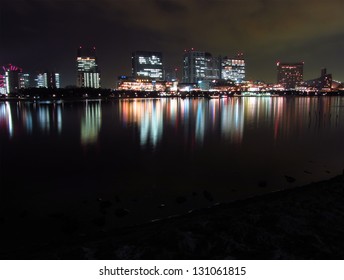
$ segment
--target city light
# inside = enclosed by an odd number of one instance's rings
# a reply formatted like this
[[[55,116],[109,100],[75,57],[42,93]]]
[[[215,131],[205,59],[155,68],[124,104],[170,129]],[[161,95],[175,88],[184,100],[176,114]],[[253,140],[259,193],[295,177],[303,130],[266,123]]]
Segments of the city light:
[[[247,81],[246,76],[246,70],[247,62],[242,51],[235,56],[213,56],[210,52],[198,51],[193,48],[184,50],[183,59],[182,80],[177,75],[178,68],[172,68],[167,72],[164,67],[162,52],[152,51],[136,51],[131,54],[132,68],[132,76],[121,75],[116,82],[115,90],[122,91],[151,92],[158,92],[158,96],[172,96],[168,93],[189,92],[217,92],[217,98],[221,92],[232,94],[253,94],[260,95],[293,93],[310,95],[327,94],[334,92],[342,92],[344,88],[343,83],[332,80],[332,74],[326,74],[326,68],[322,69],[321,77],[310,80],[304,81],[303,76],[304,61],[300,62],[288,63],[277,61],[277,83],[266,83],[262,81]],[[92,88],[99,89],[102,85],[95,47],[87,48],[80,46],[77,51],[76,63],[77,71],[77,88]],[[21,68],[11,64],[2,67],[3,72],[0,76],[0,94],[4,97],[11,93],[16,94],[22,89],[27,89],[33,86],[30,80],[31,76],[27,73],[23,73]],[[42,88],[59,89],[61,86],[60,73],[46,71],[36,74],[35,87]],[[88,97],[88,93],[84,92],[83,97]],[[208,97],[215,97],[213,94]]]

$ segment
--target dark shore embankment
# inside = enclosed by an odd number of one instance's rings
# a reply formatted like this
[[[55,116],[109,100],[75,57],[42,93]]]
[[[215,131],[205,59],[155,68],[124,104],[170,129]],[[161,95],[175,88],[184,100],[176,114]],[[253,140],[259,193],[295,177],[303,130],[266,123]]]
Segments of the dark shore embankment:
[[[139,226],[130,227],[84,238],[70,240],[57,245],[49,244],[30,252],[16,252],[22,255],[2,254],[1,258],[30,259],[344,259],[344,176],[338,176],[330,180],[312,184],[302,187],[273,193],[245,200],[196,211],[190,214]]]

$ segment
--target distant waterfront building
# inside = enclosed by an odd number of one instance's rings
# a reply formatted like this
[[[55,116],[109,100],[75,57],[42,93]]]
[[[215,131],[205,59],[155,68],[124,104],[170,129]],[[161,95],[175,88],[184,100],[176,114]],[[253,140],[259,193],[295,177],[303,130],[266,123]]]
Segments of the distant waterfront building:
[[[77,54],[77,60],[76,58],[77,66],[77,87],[81,87],[100,88],[100,72],[98,68],[96,52],[96,48],[86,49],[88,48],[79,47]]]
[[[230,80],[238,84],[242,83],[245,79],[246,74],[245,71],[245,61],[243,57],[243,53],[239,53],[236,58],[232,58],[226,57],[221,58],[221,79],[226,80]]]
[[[59,73],[51,72],[44,72],[46,73],[42,73],[38,74],[36,80],[35,78],[37,88],[60,88],[60,75]]]
[[[29,88],[30,86],[30,75],[26,73],[20,73],[19,76],[19,88]]]
[[[311,80],[306,81],[301,85],[308,87],[314,88],[318,90],[330,90],[332,87],[333,78],[332,80],[332,74],[327,74],[327,69],[325,68],[323,69],[321,69],[321,76],[318,78]]]
[[[206,52],[205,53],[205,80],[210,80],[208,81],[217,80],[221,78],[221,58],[219,57],[213,57],[210,53]]]
[[[46,87],[46,83],[47,85],[46,80],[44,74],[38,74],[35,80],[36,84],[37,89],[38,88],[42,88]]]
[[[163,57],[161,52],[141,51],[137,51],[132,53],[132,73],[133,77],[138,78],[147,78],[155,80],[163,80],[164,78]]]
[[[282,85],[285,89],[289,90],[290,89],[294,89],[298,86],[300,86],[303,81],[303,72],[304,64],[303,62],[291,63],[285,63],[277,62],[277,80],[278,84]]]
[[[23,82],[21,82],[22,70],[22,69],[18,67],[11,64],[10,64],[6,66],[3,66],[3,68],[5,75],[5,83],[6,93],[15,93],[23,86]]]
[[[177,75],[178,71],[178,68],[174,68],[174,69],[165,70],[165,75],[164,80],[171,82],[177,81],[178,79]]]
[[[4,94],[8,93],[6,91],[5,76],[0,74],[0,94]]]
[[[213,57],[209,52],[197,51],[192,49],[190,50],[185,50],[183,57],[183,80],[182,78],[183,83],[191,83],[189,84],[195,83],[199,84],[201,89],[209,89],[209,85],[212,80],[220,79],[221,75],[220,60],[218,57]]]
[[[190,50],[186,50],[184,51],[183,62],[183,80],[182,78],[183,83],[196,83],[205,79],[206,65],[205,56],[205,52],[200,51],[196,51],[192,49]]]
[[[176,91],[177,89],[177,82],[159,80],[155,80],[148,78],[142,79],[144,78],[137,78],[124,76],[120,76],[118,79],[117,87],[116,85],[117,90],[130,91]]]

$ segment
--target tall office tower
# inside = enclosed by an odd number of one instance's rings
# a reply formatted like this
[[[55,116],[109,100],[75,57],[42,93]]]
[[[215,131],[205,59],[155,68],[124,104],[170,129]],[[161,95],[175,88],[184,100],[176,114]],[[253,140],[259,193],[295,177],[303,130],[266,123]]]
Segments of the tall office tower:
[[[291,63],[283,63],[277,62],[277,78],[278,84],[280,84],[286,89],[294,89],[298,86],[303,82],[303,70],[304,64],[303,62]]]
[[[30,75],[28,74],[20,73],[19,76],[19,88],[29,88],[30,86]]]
[[[221,78],[221,62],[220,57],[213,57],[210,53],[206,52],[205,53],[205,75],[204,79],[207,80],[211,81],[213,80],[217,80]]]
[[[16,93],[21,87],[20,78],[22,71],[22,69],[16,66],[10,64],[6,66],[3,66],[3,69],[5,73],[5,82],[6,92],[7,94],[12,93]]]
[[[220,61],[218,57],[213,57],[210,53],[201,51],[196,51],[193,49],[189,50],[185,50],[183,58],[183,83],[197,83],[210,81],[215,79],[220,79]]]
[[[35,80],[36,84],[37,89],[38,88],[42,88],[46,87],[47,84],[45,75],[40,73],[41,74],[38,74]]]
[[[45,88],[60,88],[60,77],[59,73],[51,72],[44,72],[46,73],[42,73],[38,74],[36,80],[35,78],[36,83],[36,87],[40,88],[44,87]]]
[[[164,78],[163,60],[162,53],[160,52],[141,51],[137,51],[132,53],[132,75],[136,78],[146,78],[158,80],[163,80]]]
[[[185,83],[196,83],[205,79],[206,75],[206,63],[205,52],[200,51],[196,51],[193,49],[189,50],[185,50],[184,52],[183,59],[183,77],[182,81]]]
[[[98,68],[96,52],[96,48],[86,49],[88,48],[79,47],[77,54],[77,87],[81,87],[100,88],[100,73]]]
[[[245,74],[246,76],[245,69],[245,61],[242,53],[239,53],[236,58],[232,58],[226,57],[221,58],[221,79],[225,80],[229,80],[233,81],[238,84],[243,82],[245,79]]]
[[[54,88],[60,88],[60,74],[58,73],[51,73],[53,74],[52,79],[52,85],[56,87]]]
[[[5,76],[0,74],[0,94],[6,94],[6,87],[5,80]]]

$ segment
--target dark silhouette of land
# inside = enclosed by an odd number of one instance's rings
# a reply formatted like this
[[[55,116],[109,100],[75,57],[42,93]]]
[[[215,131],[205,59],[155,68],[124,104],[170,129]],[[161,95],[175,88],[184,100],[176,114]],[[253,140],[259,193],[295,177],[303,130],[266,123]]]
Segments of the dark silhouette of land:
[[[117,229],[107,228],[106,219],[94,220],[94,227],[98,227],[99,231],[90,235],[78,233],[78,221],[64,213],[51,214],[50,220],[61,225],[62,232],[58,235],[41,239],[45,233],[45,224],[31,225],[37,229],[21,228],[21,232],[2,238],[1,259],[344,259],[344,176],[338,176],[330,180],[311,184],[306,186],[268,194],[253,198],[195,211],[189,214],[140,225]],[[111,211],[120,218],[124,219],[131,213],[124,209],[115,208],[113,202],[99,200],[100,211]],[[3,234],[11,230],[8,221],[13,218],[10,213],[2,213],[0,221]],[[24,220],[26,214],[22,212],[22,217],[18,218],[18,223]]]

